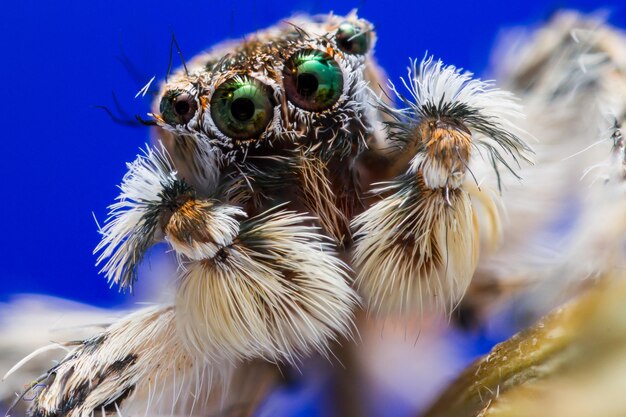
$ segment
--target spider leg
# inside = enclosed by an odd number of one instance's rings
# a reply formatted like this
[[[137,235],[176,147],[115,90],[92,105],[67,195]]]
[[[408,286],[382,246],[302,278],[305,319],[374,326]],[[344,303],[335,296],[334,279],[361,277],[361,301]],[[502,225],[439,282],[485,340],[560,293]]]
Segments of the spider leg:
[[[480,317],[485,317],[496,305],[499,310],[504,299],[516,292],[515,313],[522,323],[529,323],[569,298],[588,283],[588,277],[598,276],[614,266],[614,241],[621,236],[624,215],[619,208],[620,178],[624,179],[623,132],[626,114],[626,60],[622,52],[626,46],[626,37],[598,15],[585,15],[571,10],[558,13],[526,38],[510,43],[518,46],[498,59],[499,67],[496,72],[500,81],[520,98],[526,115],[524,126],[539,142],[535,145],[536,165],[523,170],[524,183],[507,183],[507,190],[502,199],[510,219],[503,231],[503,246],[481,258],[480,264],[464,303]],[[612,159],[606,157],[612,147]]]
[[[409,71],[409,80],[404,83],[409,91],[409,97],[402,96],[392,84],[391,89],[397,94],[404,107],[399,109],[381,101],[380,110],[391,118],[386,123],[389,144],[396,147],[397,165],[389,164],[388,173],[400,172],[395,178],[377,185],[373,192],[379,199],[352,222],[356,237],[354,263],[358,272],[357,285],[367,301],[370,311],[382,314],[434,308],[449,312],[453,309],[466,291],[477,264],[480,240],[480,222],[473,204],[485,196],[479,187],[473,185],[470,167],[477,154],[485,156],[499,177],[501,167],[513,171],[512,165],[527,157],[530,150],[520,137],[520,133],[510,120],[518,115],[519,109],[508,94],[495,88],[490,84],[473,78],[468,74],[428,58],[420,64],[415,63]],[[488,221],[497,222],[497,213],[489,209]],[[482,194],[477,200],[475,193]]]
[[[28,416],[49,415],[75,417],[101,413],[107,415],[203,415],[250,401],[258,401],[258,391],[264,380],[276,379],[276,369],[269,371],[253,364],[237,368],[224,366],[217,372],[204,361],[191,355],[186,349],[176,329],[176,312],[174,306],[153,306],[136,311],[113,324],[101,333],[87,339],[65,344],[70,350],[64,359],[39,379],[42,389],[35,398],[28,412]],[[237,398],[228,398],[226,389],[229,384],[237,384]],[[248,378],[257,378],[258,384],[253,391],[243,383]]]

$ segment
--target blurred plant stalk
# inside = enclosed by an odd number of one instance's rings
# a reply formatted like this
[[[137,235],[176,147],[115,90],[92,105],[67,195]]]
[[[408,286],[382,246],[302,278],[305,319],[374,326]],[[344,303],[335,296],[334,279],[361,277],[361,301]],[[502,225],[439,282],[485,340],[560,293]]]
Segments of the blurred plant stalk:
[[[604,277],[594,286],[576,299],[552,312],[530,328],[519,333],[497,346],[487,355],[470,366],[447,389],[424,415],[424,417],[465,417],[476,416],[511,417],[516,416],[553,417],[624,416],[626,412],[626,297],[626,271],[621,270]]]

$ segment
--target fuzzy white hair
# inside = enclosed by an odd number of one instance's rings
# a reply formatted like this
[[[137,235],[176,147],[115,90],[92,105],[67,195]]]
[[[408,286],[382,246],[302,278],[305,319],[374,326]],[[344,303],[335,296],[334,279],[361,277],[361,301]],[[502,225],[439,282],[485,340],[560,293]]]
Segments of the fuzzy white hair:
[[[384,314],[435,309],[450,313],[466,291],[476,267],[479,241],[477,219],[472,210],[469,195],[464,191],[457,191],[451,198],[449,207],[443,199],[421,198],[414,188],[393,184],[379,191],[392,193],[390,197],[374,205],[363,214],[354,219],[353,224],[359,239],[354,252],[354,262],[361,267],[357,279],[358,287],[368,302],[369,310],[377,314]]]
[[[523,119],[522,108],[512,93],[495,87],[494,82],[473,78],[472,72],[465,72],[451,65],[447,65],[431,56],[425,58],[418,64],[417,59],[412,62],[408,69],[408,79],[400,78],[409,95],[407,99],[390,80],[389,88],[407,107],[396,110],[383,103],[383,110],[399,120],[410,124],[421,123],[424,118],[434,118],[443,117],[457,120],[472,132],[472,144],[478,152],[487,151],[485,156],[499,178],[500,174],[498,166],[502,164],[512,171],[511,163],[518,164],[520,159],[532,163],[532,150],[522,138],[529,135],[519,127],[519,121]],[[411,172],[417,172],[420,166],[427,165],[427,170],[440,171],[437,161],[424,160],[423,155],[417,154],[410,164]],[[457,179],[456,184],[463,182]]]
[[[142,309],[120,320],[98,335],[80,342],[74,342],[75,346],[62,361],[41,378],[39,382],[45,384],[45,388],[37,397],[32,405],[34,415],[56,415],[60,413],[69,417],[91,416],[93,411],[125,415],[146,414],[150,415],[173,414],[179,409],[193,410],[196,401],[207,400],[213,376],[212,370],[201,361],[194,361],[176,334],[174,307],[155,307]],[[205,404],[198,403],[198,409]]]
[[[473,77],[471,72],[463,71],[452,65],[446,65],[440,60],[435,60],[433,56],[428,56],[419,62],[414,59],[408,69],[408,79],[401,78],[403,84],[410,93],[413,100],[413,105],[417,107],[424,107],[430,105],[445,105],[446,103],[463,104],[471,108],[478,109],[488,118],[503,124],[505,128],[516,130],[516,126],[507,122],[508,117],[521,117],[521,108],[512,93],[500,89],[495,86],[493,81],[485,81]],[[390,86],[396,95],[401,96],[394,84],[390,81]]]
[[[122,288],[130,287],[132,290],[136,265],[140,262],[147,248],[160,238],[156,224],[148,224],[145,216],[151,208],[161,202],[164,185],[172,183],[177,180],[174,168],[164,147],[157,149],[147,146],[143,155],[139,155],[134,162],[127,164],[128,170],[120,186],[121,192],[116,202],[109,207],[110,211],[106,223],[100,230],[102,239],[95,249],[94,253],[100,252],[97,262],[97,266],[106,260],[102,270],[111,285],[117,284]]]
[[[177,298],[178,322],[179,333],[190,351],[219,366],[247,359],[261,357],[273,362],[297,363],[299,358],[315,352],[327,353],[331,341],[351,334],[353,309],[357,306],[357,297],[351,288],[345,266],[336,256],[330,245],[317,232],[316,228],[304,225],[312,219],[294,212],[280,211],[265,213],[244,223],[236,242],[225,248],[213,259],[192,262],[186,265],[187,272],[182,276]]]

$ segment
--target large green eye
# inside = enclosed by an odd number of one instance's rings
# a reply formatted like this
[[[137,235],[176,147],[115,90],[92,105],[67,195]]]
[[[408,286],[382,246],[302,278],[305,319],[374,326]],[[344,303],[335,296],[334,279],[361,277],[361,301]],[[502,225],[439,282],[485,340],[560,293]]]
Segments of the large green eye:
[[[287,61],[283,70],[285,91],[290,101],[302,109],[310,111],[321,111],[330,107],[338,101],[343,89],[343,78],[341,70],[335,60],[327,54],[318,50],[309,49],[298,52]]]
[[[337,45],[342,51],[351,54],[364,54],[369,50],[370,44],[370,33],[361,25],[355,24],[348,22],[344,22],[338,27],[335,37]]]
[[[247,77],[235,77],[225,82],[218,87],[211,100],[211,116],[218,129],[227,136],[234,139],[248,139],[259,136],[266,128],[272,119],[274,103],[271,89],[257,80]]]
[[[198,107],[195,98],[190,94],[181,90],[175,89],[166,92],[160,102],[160,110],[163,120],[167,123],[173,126],[187,124],[192,119],[196,112]]]

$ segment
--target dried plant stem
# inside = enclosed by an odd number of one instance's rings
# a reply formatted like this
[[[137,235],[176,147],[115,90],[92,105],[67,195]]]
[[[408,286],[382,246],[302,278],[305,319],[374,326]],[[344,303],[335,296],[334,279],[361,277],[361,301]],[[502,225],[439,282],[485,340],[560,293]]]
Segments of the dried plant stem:
[[[616,412],[626,401],[612,396],[610,389],[598,389],[615,371],[615,366],[626,361],[626,312],[623,302],[626,296],[626,283],[624,271],[618,271],[619,277],[605,276],[603,281],[575,300],[551,313],[531,328],[521,332],[495,347],[489,354],[471,365],[444,393],[422,417],[522,416],[585,415],[583,410],[599,406],[607,406]],[[584,393],[592,388],[601,393],[598,398],[592,399]],[[602,376],[595,375],[602,368],[608,369]],[[592,415],[615,415],[611,412]]]

